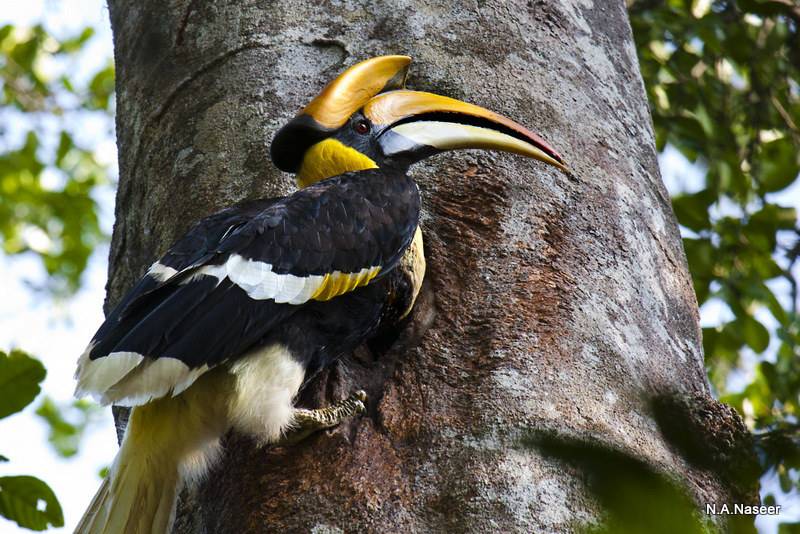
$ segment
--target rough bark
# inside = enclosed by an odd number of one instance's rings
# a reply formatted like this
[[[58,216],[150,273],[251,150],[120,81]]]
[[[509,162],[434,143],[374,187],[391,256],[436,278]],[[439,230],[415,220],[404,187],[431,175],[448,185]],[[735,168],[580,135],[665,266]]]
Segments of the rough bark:
[[[651,122],[623,0],[498,1],[428,2],[423,0],[319,2],[109,0],[117,68],[120,179],[107,300],[112,305],[165,249],[197,219],[233,202],[292,191],[294,180],[271,167],[267,148],[273,133],[343,68],[368,57],[396,52],[414,57],[409,87],[451,96],[498,111],[538,132],[566,157],[572,176],[518,157],[477,152],[440,156],[412,170],[422,190],[428,272],[417,310],[395,337],[380,339],[336,364],[300,401],[316,408],[361,387],[369,393],[369,414],[287,448],[257,449],[248,439],[230,434],[223,463],[205,483],[184,493],[176,532],[569,532],[610,519],[597,467],[612,457],[679,485],[701,515],[706,503],[757,502],[753,479],[738,477],[729,466],[750,461],[746,430],[736,414],[708,398],[696,304],[676,222],[659,176]]]

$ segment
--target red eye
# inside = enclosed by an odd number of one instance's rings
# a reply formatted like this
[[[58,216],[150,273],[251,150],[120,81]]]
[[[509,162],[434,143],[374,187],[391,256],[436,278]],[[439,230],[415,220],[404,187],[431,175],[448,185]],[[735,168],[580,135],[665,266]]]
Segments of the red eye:
[[[363,121],[359,121],[356,125],[356,131],[360,134],[364,134],[368,133],[370,129],[369,124],[367,121],[361,120]]]

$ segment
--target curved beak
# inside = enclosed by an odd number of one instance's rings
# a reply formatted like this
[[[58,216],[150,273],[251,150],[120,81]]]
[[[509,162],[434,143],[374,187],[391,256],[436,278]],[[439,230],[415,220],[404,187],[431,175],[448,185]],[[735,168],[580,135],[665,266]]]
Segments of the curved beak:
[[[537,135],[510,119],[480,107],[450,98],[428,93],[404,90],[397,90],[377,95],[368,101],[363,108],[363,113],[373,124],[385,127],[379,139],[385,155],[390,158],[408,156],[414,161],[440,151],[475,148],[504,151],[513,153],[539,160],[568,172],[563,159],[553,148]]]
[[[285,125],[276,133],[271,146],[271,157],[278,168],[287,172],[296,172],[306,149],[346,123],[350,116],[364,106],[368,101],[379,93],[403,88],[410,68],[411,58],[404,56],[381,56],[361,62],[347,69],[330,83],[294,118]]]

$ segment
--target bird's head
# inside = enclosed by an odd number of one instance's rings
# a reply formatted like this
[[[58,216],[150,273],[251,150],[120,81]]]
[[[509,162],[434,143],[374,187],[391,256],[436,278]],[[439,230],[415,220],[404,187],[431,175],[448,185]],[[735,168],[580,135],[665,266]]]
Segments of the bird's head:
[[[411,60],[403,56],[384,56],[362,62],[348,69],[327,86],[306,108],[276,134],[271,146],[271,156],[277,167],[287,172],[296,173],[299,187],[305,187],[322,179],[349,171],[386,167],[403,168],[442,151],[477,148],[510,152],[542,161],[566,171],[564,162],[560,155],[541,138],[515,122],[491,111],[447,97],[403,89]]]

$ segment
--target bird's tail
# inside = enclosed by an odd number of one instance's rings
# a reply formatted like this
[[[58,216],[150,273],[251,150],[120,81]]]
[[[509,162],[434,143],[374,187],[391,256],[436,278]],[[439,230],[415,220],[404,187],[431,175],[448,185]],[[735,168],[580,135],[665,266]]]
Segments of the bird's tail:
[[[226,402],[217,395],[218,389],[202,378],[191,387],[176,397],[165,397],[133,408],[121,448],[100,488],[76,529],[74,534],[166,534],[171,527],[174,517],[177,494],[182,484],[189,478],[197,478],[204,474],[219,454],[219,437],[225,429],[225,414],[223,408]]]
[[[115,462],[76,529],[76,534],[162,534],[168,532],[173,520],[178,478],[167,474],[160,476],[142,469],[143,465],[136,461],[133,465],[121,465]]]

